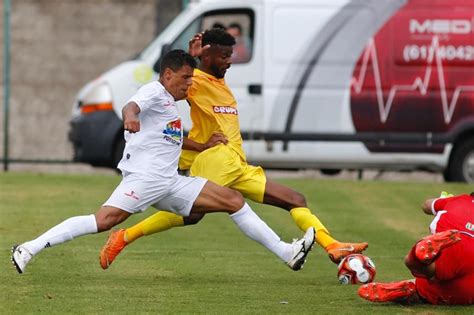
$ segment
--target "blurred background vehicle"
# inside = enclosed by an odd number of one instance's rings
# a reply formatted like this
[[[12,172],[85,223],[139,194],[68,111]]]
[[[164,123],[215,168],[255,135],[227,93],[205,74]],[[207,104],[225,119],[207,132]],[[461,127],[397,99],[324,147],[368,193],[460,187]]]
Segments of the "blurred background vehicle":
[[[128,1],[120,0],[68,2],[55,0],[36,2],[17,0],[12,3],[11,124],[0,129],[2,139],[7,128],[10,132],[10,162],[23,163],[71,163],[72,159],[92,165],[114,167],[121,154],[122,136],[119,109],[133,91],[156,76],[157,64],[162,51],[174,48],[186,48],[189,37],[195,32],[219,24],[228,29],[239,24],[247,58],[236,62],[225,77],[239,102],[239,114],[249,160],[269,168],[284,169],[319,169],[326,174],[337,174],[343,169],[389,171],[418,169],[441,173],[450,181],[473,181],[474,163],[472,132],[473,82],[473,2],[468,0],[352,1],[348,0],[326,1],[192,1],[180,15],[186,1],[150,0]],[[180,105],[184,118],[188,117],[185,103]],[[69,119],[70,103],[74,103],[71,125]],[[89,83],[74,97],[81,86],[92,78],[97,78]],[[142,46],[146,48],[129,60]]]
[[[87,85],[81,90],[75,103],[70,137],[75,147],[75,160],[92,164],[114,166],[120,158],[123,145],[120,115],[120,108],[137,88],[156,77],[160,54],[174,48],[187,49],[187,43],[194,33],[209,28],[217,23],[225,27],[238,22],[251,49],[249,60],[233,64],[225,79],[232,89],[239,104],[239,115],[248,159],[267,168],[287,169],[318,168],[329,174],[336,174],[342,169],[360,169],[409,170],[420,169],[442,172],[447,181],[474,181],[474,31],[473,20],[474,4],[466,0],[442,0],[434,2],[426,0],[339,1],[272,1],[226,1],[204,0],[193,2],[147,47],[133,60],[120,64]],[[187,103],[180,105],[186,128],[190,126]]]

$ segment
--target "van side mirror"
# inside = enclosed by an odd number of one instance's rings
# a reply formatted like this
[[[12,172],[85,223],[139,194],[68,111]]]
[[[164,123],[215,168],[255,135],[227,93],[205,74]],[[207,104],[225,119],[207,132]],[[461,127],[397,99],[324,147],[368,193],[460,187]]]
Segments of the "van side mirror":
[[[160,71],[160,67],[162,56],[163,56],[171,50],[171,44],[164,44],[162,47],[160,56],[156,62],[153,67],[153,70],[157,73],[161,72]]]

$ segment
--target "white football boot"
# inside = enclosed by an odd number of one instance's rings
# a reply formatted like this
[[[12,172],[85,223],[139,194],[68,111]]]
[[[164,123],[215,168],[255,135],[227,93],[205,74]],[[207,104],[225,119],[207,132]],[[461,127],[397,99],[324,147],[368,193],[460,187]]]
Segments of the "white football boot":
[[[310,227],[301,239],[293,241],[292,245],[293,249],[293,255],[291,259],[286,263],[290,268],[296,271],[302,269],[304,264],[306,260],[306,257],[311,250],[313,246],[315,239],[315,231],[313,227]]]
[[[16,269],[20,274],[24,272],[26,267],[26,266],[33,256],[26,248],[20,245],[16,245],[12,247],[12,251],[11,260]]]

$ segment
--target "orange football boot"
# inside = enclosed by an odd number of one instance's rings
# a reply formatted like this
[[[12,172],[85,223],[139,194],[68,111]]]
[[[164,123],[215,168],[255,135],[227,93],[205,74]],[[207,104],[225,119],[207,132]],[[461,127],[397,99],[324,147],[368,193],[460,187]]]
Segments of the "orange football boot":
[[[405,280],[403,281],[387,283],[371,283],[360,286],[358,290],[358,295],[362,298],[372,302],[394,302],[409,301],[411,297],[417,295],[415,283],[411,280]]]
[[[352,254],[362,253],[368,246],[368,242],[356,243],[347,243],[335,242],[326,247],[326,251],[329,257],[333,262],[337,264],[345,257]]]
[[[112,231],[106,243],[103,247],[100,252],[100,264],[103,270],[108,268],[112,263],[117,256],[123,249],[128,243],[124,239],[125,233],[125,229],[119,229],[121,230]]]
[[[428,236],[427,236],[417,243],[415,249],[415,255],[419,261],[425,264],[429,264],[433,262],[438,256],[441,251],[445,248],[451,246],[457,242],[461,241],[460,232],[457,230],[448,230]]]

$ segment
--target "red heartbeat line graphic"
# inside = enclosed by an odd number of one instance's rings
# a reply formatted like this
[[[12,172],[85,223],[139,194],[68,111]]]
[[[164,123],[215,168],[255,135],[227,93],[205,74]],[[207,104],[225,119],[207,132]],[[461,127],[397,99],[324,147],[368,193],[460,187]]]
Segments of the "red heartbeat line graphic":
[[[442,62],[442,57],[439,52],[439,41],[437,36],[434,36],[428,50],[429,54],[427,57],[427,67],[423,77],[417,77],[411,85],[395,85],[390,88],[386,104],[383,98],[383,92],[375,42],[373,38],[370,39],[364,51],[362,63],[358,78],[352,77],[351,84],[357,94],[361,92],[367,70],[367,67],[370,61],[372,62],[376,93],[381,122],[385,123],[389,116],[391,107],[397,91],[414,91],[419,90],[421,95],[426,95],[428,90],[433,66],[433,62],[436,62],[436,67],[438,74],[441,98],[443,109],[444,119],[446,124],[450,124],[460,93],[464,91],[474,91],[474,86],[459,86],[455,88],[451,102],[448,102],[444,73]]]

